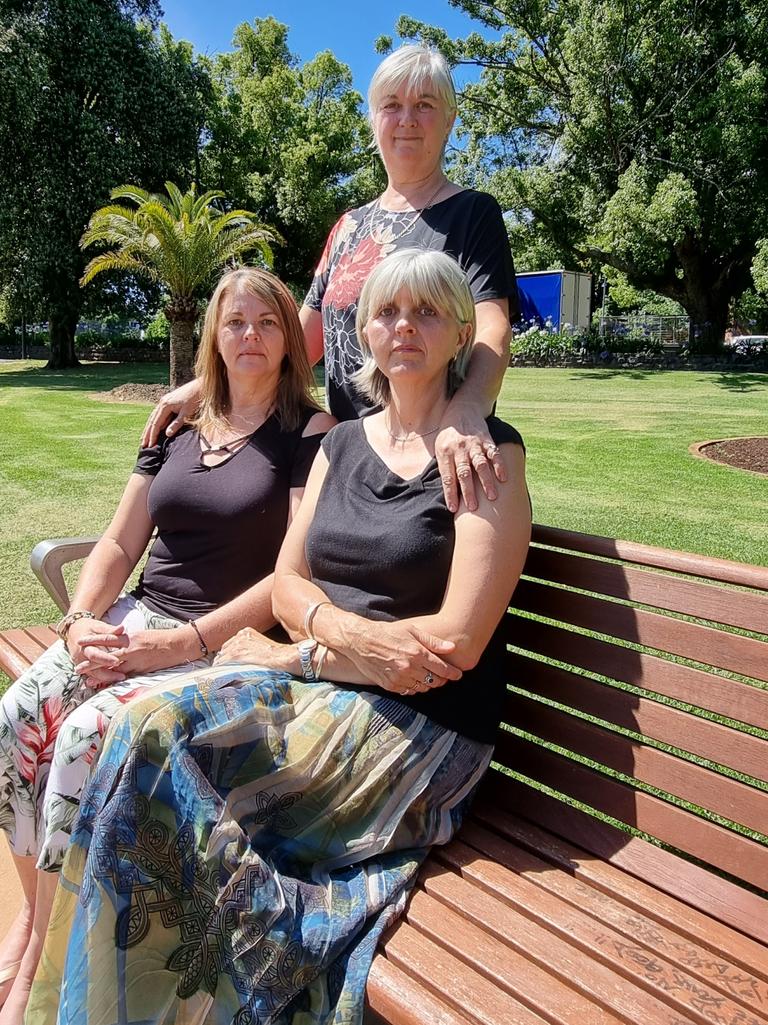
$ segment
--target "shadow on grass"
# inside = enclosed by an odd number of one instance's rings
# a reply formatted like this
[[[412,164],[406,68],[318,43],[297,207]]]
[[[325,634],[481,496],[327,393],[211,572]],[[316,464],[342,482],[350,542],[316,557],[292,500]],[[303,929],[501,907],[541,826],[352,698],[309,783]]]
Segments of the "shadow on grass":
[[[639,369],[605,368],[606,369],[581,370],[571,375],[572,379],[610,380],[617,377],[627,378],[633,380],[642,380],[655,375],[667,372],[662,370],[648,369]]]
[[[72,391],[106,391],[127,383],[151,384],[156,383],[168,384],[168,365],[151,363],[84,363],[79,367],[60,370],[49,370],[45,366],[37,367],[20,366],[6,369],[0,361],[0,387],[14,387]]]
[[[715,383],[719,387],[732,392],[751,392],[768,388],[768,375],[765,374],[729,372],[721,372]]]

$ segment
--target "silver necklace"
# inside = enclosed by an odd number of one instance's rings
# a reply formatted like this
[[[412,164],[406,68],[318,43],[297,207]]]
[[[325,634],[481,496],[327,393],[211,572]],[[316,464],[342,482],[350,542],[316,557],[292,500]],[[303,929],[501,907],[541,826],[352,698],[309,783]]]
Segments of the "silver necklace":
[[[393,441],[403,444],[410,440],[421,439],[436,433],[440,430],[440,424],[434,428],[419,434],[416,433],[399,437],[392,432],[387,424],[386,419],[384,419],[384,423],[385,429]]]
[[[368,235],[375,244],[379,246],[390,244],[410,234],[414,229],[422,213],[431,207],[446,184],[444,179],[435,191],[421,208],[414,210],[412,219],[395,235],[390,238],[383,238],[381,233],[382,225],[376,223],[376,214],[381,213],[380,196],[376,199],[371,210],[368,226]],[[387,213],[400,213],[400,211],[387,211]]]

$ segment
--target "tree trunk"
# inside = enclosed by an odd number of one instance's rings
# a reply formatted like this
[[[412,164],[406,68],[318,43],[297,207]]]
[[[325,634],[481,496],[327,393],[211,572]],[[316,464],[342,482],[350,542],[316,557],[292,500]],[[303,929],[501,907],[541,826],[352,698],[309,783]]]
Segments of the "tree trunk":
[[[75,331],[78,319],[78,314],[76,310],[64,308],[57,308],[49,313],[50,358],[47,364],[47,369],[60,369],[80,366],[75,353]]]
[[[687,299],[683,304],[690,319],[689,347],[692,352],[701,353],[716,353],[722,346],[728,319],[730,297],[713,290],[694,290],[689,283]]]
[[[192,379],[194,375],[194,331],[195,321],[186,318],[170,320],[170,365],[169,384],[174,388]]]
[[[676,246],[676,252],[683,270],[682,284],[685,294],[680,300],[690,318],[689,344],[691,351],[701,353],[716,353],[722,346],[728,321],[731,298],[740,293],[750,280],[748,276],[749,261],[743,258],[731,260],[725,267],[705,250],[700,241],[689,237]]]

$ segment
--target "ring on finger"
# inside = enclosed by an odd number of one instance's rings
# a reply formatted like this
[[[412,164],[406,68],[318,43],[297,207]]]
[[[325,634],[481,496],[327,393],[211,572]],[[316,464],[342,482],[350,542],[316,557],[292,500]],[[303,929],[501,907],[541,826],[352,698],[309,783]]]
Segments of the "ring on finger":
[[[424,683],[428,686],[434,683],[435,677],[431,671],[427,671],[424,677]]]
[[[472,464],[475,468],[481,463],[486,462],[486,456],[482,451],[474,452],[471,458]]]
[[[486,445],[486,454],[489,458],[493,458],[497,454],[499,450],[495,444],[491,443]]]

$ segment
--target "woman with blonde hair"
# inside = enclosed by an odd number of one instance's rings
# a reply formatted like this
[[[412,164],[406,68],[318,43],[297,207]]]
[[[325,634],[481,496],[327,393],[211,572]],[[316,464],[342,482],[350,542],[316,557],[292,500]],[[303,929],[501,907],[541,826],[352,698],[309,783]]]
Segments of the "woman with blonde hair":
[[[323,432],[334,422],[311,398],[312,376],[294,301],[285,286],[271,274],[253,267],[226,272],[214,291],[207,310],[196,364],[204,396],[196,424],[150,448],[142,449],[115,514],[82,569],[70,608],[56,628],[60,638],[4,695],[0,704],[0,825],[7,833],[25,895],[24,908],[2,945],[7,997],[0,1022],[19,1024],[37,961],[57,876],[77,811],[82,787],[112,715],[125,704],[173,676],[207,664],[225,640],[247,626],[260,631],[274,627],[271,596],[275,560]],[[138,585],[128,594],[122,592],[155,532]]]
[[[361,291],[357,324],[366,355],[356,385],[383,408],[376,414],[337,425],[323,441],[277,562],[273,598],[275,612],[296,643],[276,644],[245,630],[224,645],[214,668],[185,678],[131,704],[113,721],[68,852],[46,949],[30,1000],[29,1025],[162,1025],[182,1021],[191,1025],[360,1025],[366,978],[380,932],[400,913],[429,846],[450,840],[489,761],[505,692],[502,617],[524,563],[531,527],[522,442],[514,428],[491,416],[486,425],[509,479],[494,503],[481,495],[477,510],[448,510],[435,457],[435,434],[471,359],[476,317],[471,292],[457,263],[443,253],[411,250],[394,254],[375,268]],[[443,646],[445,664],[423,654],[425,643]]]

